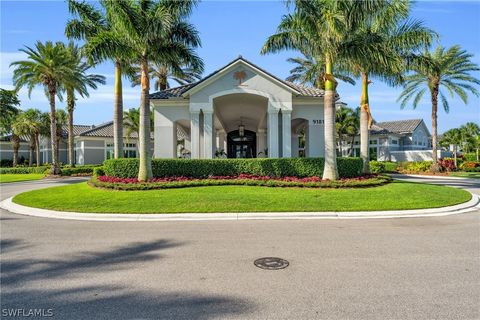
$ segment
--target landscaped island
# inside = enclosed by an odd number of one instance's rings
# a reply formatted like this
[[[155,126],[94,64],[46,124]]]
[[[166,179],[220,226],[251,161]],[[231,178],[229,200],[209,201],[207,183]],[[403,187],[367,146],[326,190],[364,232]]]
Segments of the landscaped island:
[[[418,209],[448,206],[468,201],[472,196],[463,190],[448,187],[393,181],[389,177],[373,175],[365,176],[361,174],[362,162],[357,158],[343,158],[339,163],[340,180],[336,181],[322,180],[318,177],[323,169],[323,158],[299,158],[297,159],[264,159],[172,160],[157,159],[153,161],[154,179],[147,182],[139,182],[135,177],[138,166],[138,159],[119,159],[106,161],[102,169],[94,169],[97,176],[87,183],[37,190],[19,194],[12,200],[16,203],[32,207],[64,211],[102,213],[177,213],[238,212],[367,211]]]

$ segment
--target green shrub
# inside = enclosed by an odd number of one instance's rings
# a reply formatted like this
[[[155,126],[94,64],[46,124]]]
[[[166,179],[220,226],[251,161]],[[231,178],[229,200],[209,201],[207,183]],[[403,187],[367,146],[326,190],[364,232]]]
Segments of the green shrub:
[[[383,162],[378,162],[380,161],[371,160],[369,164],[370,164],[370,172],[373,173],[384,173],[385,171],[385,166]]]
[[[464,161],[459,167],[462,171],[471,172],[480,172],[480,162],[472,161]]]
[[[101,165],[82,165],[80,166],[73,167],[67,166],[65,166],[61,168],[61,175],[63,176],[88,175],[92,175],[94,170],[95,169],[101,167]]]
[[[105,171],[104,171],[103,167],[97,167],[93,168],[93,176],[95,177],[99,176],[103,176],[105,175]]]
[[[20,174],[39,173],[46,173],[49,169],[50,167],[45,166],[41,166],[39,167],[22,167],[4,168],[0,168],[0,174]]]
[[[417,162],[403,162],[399,165],[399,169],[400,171],[404,171],[410,173],[421,173],[425,172],[430,171],[433,162],[431,161],[421,161]]]
[[[385,172],[389,173],[393,173],[398,172],[398,163],[394,162],[383,162],[385,168]]]
[[[262,176],[281,177],[289,176],[304,177],[316,176],[321,177],[323,173],[324,162],[324,158],[262,158],[260,159],[157,159],[152,160],[152,169],[154,177],[164,177],[181,176],[197,178],[204,178],[210,176],[235,176],[243,173]],[[137,177],[139,161],[138,159],[110,159],[105,161],[103,166],[105,174],[109,176],[124,178],[130,178]],[[362,161],[358,158],[338,158],[337,161],[339,174],[341,178],[360,176],[362,171]]]
[[[3,159],[1,160],[0,161],[0,167],[12,167],[13,165],[13,160],[9,159]]]
[[[476,162],[477,160],[476,153],[467,153],[463,154],[463,160],[466,161],[471,161]]]

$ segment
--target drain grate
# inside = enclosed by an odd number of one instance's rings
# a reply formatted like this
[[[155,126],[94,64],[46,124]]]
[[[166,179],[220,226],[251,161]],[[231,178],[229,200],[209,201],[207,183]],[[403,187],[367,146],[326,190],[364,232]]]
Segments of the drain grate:
[[[280,258],[274,257],[263,257],[265,258],[261,258],[254,261],[254,265],[258,267],[259,268],[269,270],[276,270],[283,269],[289,266],[289,262],[286,260]]]

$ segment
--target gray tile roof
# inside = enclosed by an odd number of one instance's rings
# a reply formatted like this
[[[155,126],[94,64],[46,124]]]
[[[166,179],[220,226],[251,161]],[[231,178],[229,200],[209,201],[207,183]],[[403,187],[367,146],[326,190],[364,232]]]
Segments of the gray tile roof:
[[[423,120],[421,119],[412,119],[408,120],[389,121],[383,122],[377,122],[375,125],[386,130],[391,133],[400,133],[398,134],[407,133],[412,133],[420,124]]]
[[[75,136],[82,134],[82,133],[92,129],[96,126],[93,125],[73,125],[73,129],[74,135]],[[62,128],[64,136],[68,136],[68,126],[63,126]]]
[[[298,92],[300,96],[321,97],[324,95],[324,91],[316,88],[304,86],[280,79],[249,61],[240,56],[229,63],[223,67],[215,71],[197,82],[173,88],[168,89],[150,94],[150,99],[165,99],[182,97],[185,92],[201,83],[215,75],[222,70],[226,68],[239,60],[241,60],[257,69],[261,70],[261,71],[287,86],[294,90]]]
[[[110,121],[96,126],[94,126],[88,130],[81,133],[77,136],[88,137],[100,137],[113,138],[113,121]],[[138,137],[137,133],[133,132],[130,136],[129,138],[138,138]],[[127,130],[123,129],[124,138],[126,138],[126,131]],[[152,135],[152,140],[153,138],[153,133]]]

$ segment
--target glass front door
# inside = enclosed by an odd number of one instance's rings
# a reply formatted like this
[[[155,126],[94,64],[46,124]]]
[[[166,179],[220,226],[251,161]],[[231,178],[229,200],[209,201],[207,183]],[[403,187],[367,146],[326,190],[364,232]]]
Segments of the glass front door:
[[[244,131],[244,135],[240,137],[239,130],[228,133],[227,138],[227,158],[256,158],[256,136],[255,132],[247,130]]]

